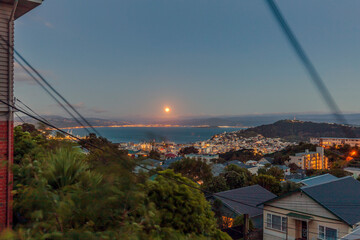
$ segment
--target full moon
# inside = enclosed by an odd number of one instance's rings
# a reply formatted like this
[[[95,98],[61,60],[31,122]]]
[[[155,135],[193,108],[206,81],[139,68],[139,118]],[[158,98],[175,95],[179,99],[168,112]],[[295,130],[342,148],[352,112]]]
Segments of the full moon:
[[[164,111],[167,113],[171,112],[170,111],[170,108],[169,107],[165,107]]]

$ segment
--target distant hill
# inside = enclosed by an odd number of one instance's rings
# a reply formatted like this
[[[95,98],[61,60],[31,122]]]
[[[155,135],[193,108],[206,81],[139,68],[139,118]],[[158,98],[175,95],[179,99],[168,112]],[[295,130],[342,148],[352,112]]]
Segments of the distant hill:
[[[265,137],[274,138],[279,137],[289,141],[308,141],[310,137],[360,137],[360,128],[358,127],[345,126],[345,125],[329,123],[318,123],[306,121],[290,120],[281,120],[271,124],[263,125],[256,127],[246,129],[238,132],[239,136],[250,136],[260,134]]]
[[[202,125],[215,126],[224,126],[249,127],[253,127],[262,125],[267,124],[271,124],[277,121],[285,119],[295,119],[307,122],[330,123],[344,124],[344,122],[338,122],[338,119],[335,118],[333,114],[315,114],[293,113],[284,113],[280,114],[266,114],[235,116],[200,117],[188,118],[180,118],[172,120],[164,121],[159,121],[152,119],[148,119],[144,122],[148,123],[152,123],[167,124],[189,126],[198,126]],[[360,114],[343,114],[344,118],[348,121],[345,123],[356,126],[360,126]],[[131,122],[142,123],[145,121],[140,118],[138,119],[131,119]]]
[[[51,116],[41,116],[57,127],[62,128],[73,127],[77,127],[80,125],[75,120],[71,118],[67,118],[59,116],[49,115]],[[91,125],[96,126],[106,126],[119,125],[130,124],[129,122],[123,121],[119,121],[109,120],[97,118],[87,118],[87,119]],[[38,124],[38,121],[33,119],[29,117],[24,117],[22,118],[25,122],[30,123],[35,125]],[[19,119],[14,119],[17,120],[19,123]]]

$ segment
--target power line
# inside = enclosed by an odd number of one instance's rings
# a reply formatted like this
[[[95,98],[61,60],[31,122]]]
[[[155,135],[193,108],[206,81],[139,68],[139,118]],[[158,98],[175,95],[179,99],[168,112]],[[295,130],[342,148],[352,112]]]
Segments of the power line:
[[[20,103],[26,108],[29,110],[38,117],[43,120],[49,123],[50,123],[49,121],[40,115],[38,114],[27,105],[22,102],[22,101],[17,98],[15,98],[15,105],[16,107],[16,102]],[[21,108],[20,106],[17,107]],[[24,110],[23,107],[22,109]]]
[[[278,23],[287,39],[290,44],[303,65],[309,74],[310,77],[316,87],[321,94],[325,102],[328,106],[332,112],[335,117],[340,123],[347,124],[347,121],[341,112],[338,106],[335,101],[315,67],[305,52],[300,43],[297,39],[295,35],[292,31],[275,2],[272,0],[265,0],[271,12]],[[349,137],[355,137],[354,133],[351,131],[344,130],[345,135]]]
[[[76,113],[94,132],[100,136],[102,135],[90,124],[88,120],[81,115],[73,106],[70,102],[68,102],[66,98],[65,98],[55,89],[54,88],[29,62],[14,48],[13,49],[16,55],[18,55],[25,64],[32,69],[41,80],[57,95]]]
[[[15,112],[15,115],[24,123],[26,122]]]
[[[69,111],[52,93],[36,78],[16,57],[14,57],[15,61],[26,71],[28,75],[34,79],[43,89],[45,91],[63,108],[77,123],[84,127],[84,128],[89,134],[91,133],[74,115],[74,114]]]
[[[55,90],[47,80],[29,63],[22,55],[1,36],[0,35],[1,40],[2,40],[7,44],[8,48],[11,48],[15,53],[32,71],[57,95],[79,116],[97,135],[101,136],[101,135],[84,117],[66,100],[59,92]],[[29,75],[51,96],[70,116],[74,118],[75,121],[79,124],[84,127],[87,132],[90,133],[90,132],[73,114],[67,109],[65,107],[48,89],[46,89],[44,85],[40,83],[40,81],[22,64],[15,56],[14,58],[15,60],[27,73]],[[0,44],[5,50],[7,49],[4,45],[0,43]]]
[[[25,111],[6,102],[5,101],[0,99],[0,102],[22,113],[44,124],[53,128],[58,131],[71,137],[78,140],[78,141],[82,140],[80,138],[76,136],[66,132],[59,128],[58,128],[52,124],[45,121],[37,117],[36,117]]]

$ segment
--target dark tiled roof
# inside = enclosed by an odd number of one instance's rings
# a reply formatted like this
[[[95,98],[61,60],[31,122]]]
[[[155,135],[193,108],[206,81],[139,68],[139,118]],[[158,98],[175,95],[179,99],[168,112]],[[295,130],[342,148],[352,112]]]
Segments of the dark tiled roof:
[[[285,170],[290,169],[290,168],[284,165],[273,165],[273,167],[280,168],[278,169]]]
[[[227,166],[230,165],[236,165],[240,167],[246,168],[246,165],[238,160],[234,160],[230,161],[223,164]]]
[[[220,164],[216,164],[212,165],[212,172],[213,176],[218,176],[222,173],[224,172],[225,166],[226,165]]]
[[[312,186],[308,186],[301,188],[301,192],[302,191],[321,205],[328,210],[350,225],[353,225],[360,222],[360,182],[356,180],[351,177],[344,177],[325,183],[318,185]]]
[[[266,160],[272,164],[274,160],[273,158],[269,157],[264,157]]]
[[[147,159],[146,159],[140,162],[142,163],[142,164],[154,166],[158,166],[160,165],[162,161],[154,159],[149,158]]]
[[[183,157],[179,156],[180,157],[170,158],[164,161],[164,164],[161,166],[166,169],[167,168],[173,163],[179,161],[183,159]]]
[[[257,207],[257,205],[276,197],[276,195],[270,192],[264,188],[258,185],[254,185],[247,187],[239,188],[217,193],[215,197],[220,200],[228,207],[238,214],[249,214],[250,217],[257,216],[262,214],[262,209]],[[229,200],[230,198],[239,202]],[[229,199],[224,199],[228,197]]]

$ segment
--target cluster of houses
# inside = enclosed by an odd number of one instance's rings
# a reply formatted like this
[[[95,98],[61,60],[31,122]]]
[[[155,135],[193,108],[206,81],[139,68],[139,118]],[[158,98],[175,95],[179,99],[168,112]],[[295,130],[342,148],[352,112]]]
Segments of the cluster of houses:
[[[303,170],[308,169],[328,169],[328,158],[324,154],[324,148],[320,147],[317,147],[315,152],[311,152],[308,150],[302,153],[296,153],[293,157],[291,155],[289,160],[285,162],[285,165],[272,165],[282,170],[283,169],[286,180],[299,179],[299,176],[302,176],[302,172],[300,171],[296,174],[291,174],[289,165],[295,164],[298,168]],[[188,154],[184,156],[185,158],[190,158],[200,159],[212,165],[213,176],[217,176],[223,172],[225,167],[231,164],[233,164],[246,169],[253,174],[257,174],[258,170],[262,168],[271,166],[273,163],[273,159],[269,157],[264,157],[258,161],[250,160],[244,163],[238,160],[234,160],[224,163],[212,164],[211,160],[220,158],[218,154]],[[163,161],[159,160],[149,159],[144,160],[141,164],[147,165],[149,169],[154,168],[161,166],[166,169],[173,162],[180,161],[183,157],[181,156],[177,156],[172,154],[167,156],[168,158]]]
[[[345,168],[344,170],[352,174],[352,176],[338,178],[330,174],[326,174],[309,178],[305,174],[305,169],[326,169],[328,162],[321,147],[314,152],[307,151],[291,156],[286,165],[295,164],[300,168],[295,172],[285,165],[274,165],[273,159],[268,157],[263,158],[258,161],[252,160],[245,162],[234,160],[224,163],[213,164],[211,161],[216,155],[191,154],[183,156],[169,158],[163,161],[151,159],[147,159],[141,162],[149,169],[160,167],[166,170],[174,162],[181,161],[184,157],[199,158],[211,164],[213,176],[217,176],[223,172],[227,166],[232,164],[247,169],[251,174],[256,174],[260,168],[276,167],[284,171],[284,181],[290,181],[298,183],[301,187],[295,191],[281,196],[277,196],[259,185],[255,185],[216,193],[208,198],[209,201],[218,201],[222,203],[219,210],[223,220],[223,228],[232,229],[235,218],[247,214],[250,218],[255,229],[262,230],[262,239],[267,240],[339,240],[360,240],[360,182],[356,180],[360,174],[360,168]],[[141,167],[136,167],[135,172],[142,171]]]
[[[137,143],[127,142],[118,144],[119,149],[126,150],[129,152],[129,156],[135,156],[133,157],[143,156],[147,157],[150,151],[154,150],[160,153],[163,158],[166,158],[166,155],[170,154],[177,155],[180,150],[186,147],[194,147],[201,154],[217,154],[231,151],[235,151],[245,149],[252,149],[263,154],[274,153],[296,143],[292,142],[285,142],[279,138],[267,138],[261,135],[259,135],[252,137],[240,137],[236,132],[230,133],[225,132],[214,136],[210,139],[193,143],[181,144],[170,142],[145,142]]]
[[[248,214],[255,229],[262,229],[262,238],[265,240],[316,240],[320,239],[325,240],[340,240],[360,239],[360,182],[356,180],[351,176],[338,178],[330,174],[326,174],[318,176],[297,179],[301,187],[295,191],[281,196],[277,196],[259,185],[256,185],[219,192],[214,195],[207,197],[209,201],[221,200],[220,212],[224,223],[223,228],[233,228],[232,224],[236,217]],[[226,164],[235,164],[249,169],[258,168],[260,165],[271,164],[271,159],[262,159],[256,163],[250,161],[245,163],[236,161],[232,161]],[[172,162],[181,160],[182,156],[175,159],[169,159],[163,162],[151,159],[145,160],[149,167],[159,167],[168,168]],[[224,169],[218,164],[213,164],[213,171],[217,174]],[[288,170],[284,167],[284,171]]]

